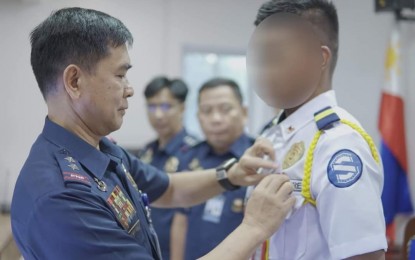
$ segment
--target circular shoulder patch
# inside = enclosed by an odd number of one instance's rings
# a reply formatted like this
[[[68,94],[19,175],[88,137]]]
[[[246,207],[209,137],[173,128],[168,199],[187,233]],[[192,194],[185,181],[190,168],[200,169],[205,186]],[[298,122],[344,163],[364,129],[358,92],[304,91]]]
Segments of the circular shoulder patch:
[[[331,183],[335,186],[341,188],[349,187],[355,183],[359,180],[362,174],[363,166],[362,162],[359,156],[355,153],[347,149],[343,149],[335,153],[330,160],[327,168],[328,178]]]

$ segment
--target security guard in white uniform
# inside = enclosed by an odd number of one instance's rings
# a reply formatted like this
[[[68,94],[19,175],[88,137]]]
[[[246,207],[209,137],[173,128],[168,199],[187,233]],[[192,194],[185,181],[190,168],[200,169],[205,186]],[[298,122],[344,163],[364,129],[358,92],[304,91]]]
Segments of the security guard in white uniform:
[[[249,74],[258,87],[258,93],[270,106],[285,109],[262,134],[273,143],[279,168],[276,172],[288,175],[295,187],[294,195],[297,199],[296,206],[283,225],[255,255],[253,259],[269,259],[288,260],[305,259],[309,260],[352,259],[358,255],[362,259],[383,259],[387,244],[385,234],[385,225],[381,199],[383,184],[383,168],[373,141],[353,116],[337,105],[335,94],[331,87],[332,76],[336,63],[338,47],[338,21],[335,7],[327,0],[276,0],[265,3],[260,9],[255,24],[258,25],[251,39],[247,58]]]
[[[280,123],[273,125],[262,134],[270,139],[274,144],[280,165],[281,171],[289,176],[295,188],[294,194],[297,199],[297,204],[291,215],[277,233],[272,236],[269,245],[269,259],[343,259],[351,256],[386,248],[383,211],[379,200],[383,185],[383,170],[375,147],[369,136],[365,133],[355,118],[343,109],[337,106],[334,91],[328,91],[318,96],[303,106],[287,118],[282,114],[279,118]]]

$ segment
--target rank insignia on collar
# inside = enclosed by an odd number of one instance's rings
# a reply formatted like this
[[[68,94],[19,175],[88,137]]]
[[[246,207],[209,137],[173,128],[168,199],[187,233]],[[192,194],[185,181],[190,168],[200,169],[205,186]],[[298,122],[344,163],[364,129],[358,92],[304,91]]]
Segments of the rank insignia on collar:
[[[168,158],[168,159],[165,164],[164,169],[166,172],[171,173],[177,172],[177,170],[179,165],[179,161],[177,157],[171,156],[173,157]]]
[[[305,150],[305,146],[303,141],[302,141],[292,145],[291,147],[284,158],[283,165],[283,170],[284,170],[292,166],[302,158],[304,154]]]

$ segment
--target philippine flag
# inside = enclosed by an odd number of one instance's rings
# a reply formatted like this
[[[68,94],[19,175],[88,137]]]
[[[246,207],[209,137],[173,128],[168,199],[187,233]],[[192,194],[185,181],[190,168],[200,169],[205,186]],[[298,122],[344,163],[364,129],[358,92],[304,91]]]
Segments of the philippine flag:
[[[409,180],[405,132],[404,109],[404,92],[402,88],[401,77],[400,56],[401,52],[400,31],[399,24],[397,24],[392,34],[390,43],[387,51],[385,65],[385,84],[382,93],[379,122],[379,128],[381,135],[381,147],[380,152],[384,168],[384,188],[382,196],[382,200],[387,228],[387,235],[390,243],[394,243],[394,218],[397,213],[411,213],[413,210],[410,197],[409,184]]]

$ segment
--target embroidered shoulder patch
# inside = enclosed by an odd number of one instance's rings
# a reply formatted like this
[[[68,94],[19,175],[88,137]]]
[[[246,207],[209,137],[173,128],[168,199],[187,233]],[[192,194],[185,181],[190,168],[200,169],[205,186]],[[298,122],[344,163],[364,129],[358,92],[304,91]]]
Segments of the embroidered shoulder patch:
[[[351,186],[359,180],[362,174],[363,169],[363,165],[361,160],[359,156],[351,150],[344,149],[335,153],[330,160],[327,169],[328,178],[331,183],[335,186],[339,188],[343,188]]]

